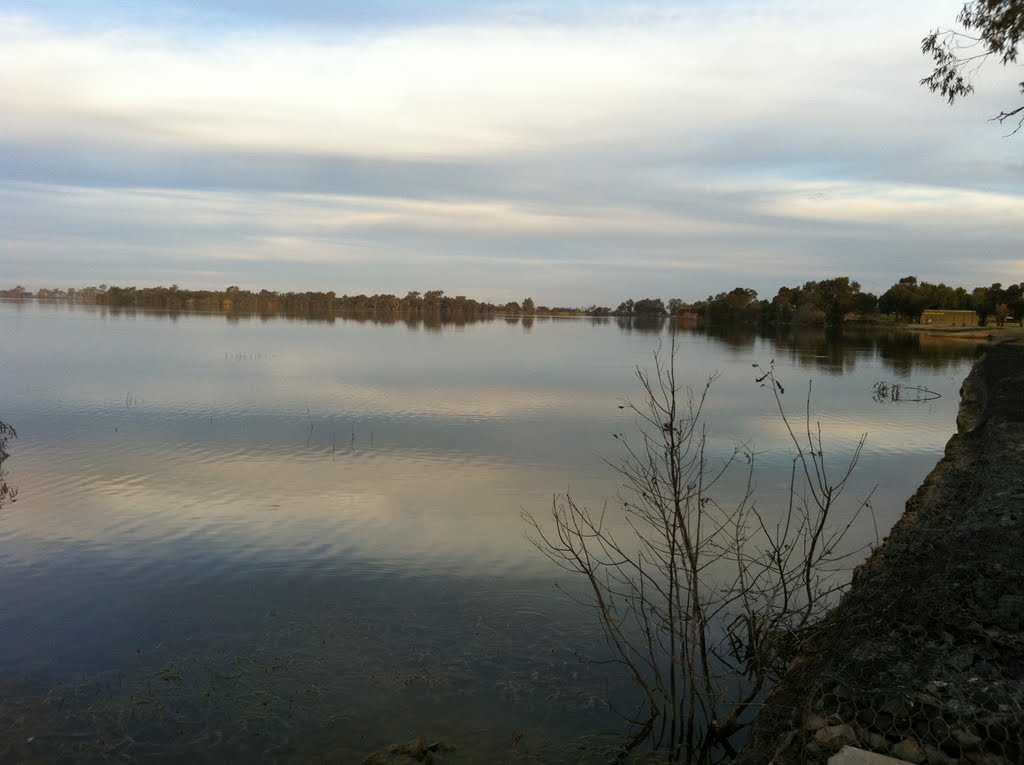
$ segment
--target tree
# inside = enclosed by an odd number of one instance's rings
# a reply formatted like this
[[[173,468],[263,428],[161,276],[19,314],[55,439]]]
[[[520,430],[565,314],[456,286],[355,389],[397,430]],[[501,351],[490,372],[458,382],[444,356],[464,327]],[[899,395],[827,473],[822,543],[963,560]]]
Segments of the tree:
[[[535,304],[532,297],[528,297],[523,300],[522,307],[522,313],[529,315],[535,313]]]
[[[805,285],[804,292],[814,294],[817,307],[824,312],[827,324],[834,328],[841,326],[846,313],[852,308],[854,301],[854,296],[860,292],[860,285],[855,281],[851,282],[850,277],[839,277]]]
[[[645,298],[636,302],[633,307],[633,315],[656,316],[665,316],[666,310],[663,301],[658,298]]]
[[[627,299],[619,304],[619,305],[614,312],[616,316],[631,316],[634,311],[634,301],[631,299]]]
[[[776,295],[772,300],[770,306],[770,313],[773,320],[784,322],[788,322],[792,320],[800,305],[804,302],[802,292],[799,287],[781,287]]]
[[[989,287],[976,287],[972,293],[972,305],[978,316],[980,326],[986,326],[989,316],[996,316],[997,322],[1001,325],[997,312],[998,306],[1007,302],[1007,296],[1000,283],[994,283]],[[1009,310],[1002,318],[1009,314]]]
[[[995,306],[994,315],[996,319],[997,326],[1002,327],[1007,319],[1011,314],[1011,311],[1006,303],[1000,303]]]
[[[988,317],[994,310],[994,304],[989,293],[989,289],[984,287],[976,287],[972,293],[972,304],[974,309],[978,316],[979,325],[984,327],[987,323]]]
[[[28,299],[33,296],[31,292],[26,290],[22,285],[18,285],[11,289],[0,291],[0,298],[21,299]]]
[[[723,292],[713,296],[709,296],[702,304],[698,304],[706,318],[716,321],[747,321],[756,319],[761,307],[757,300],[757,292],[751,288],[736,287],[727,293]]]
[[[894,313],[899,317],[910,321],[919,323],[923,313],[929,306],[925,285],[919,285],[916,276],[908,276],[902,278],[885,292],[879,299],[878,304],[879,309],[887,314]]]
[[[419,310],[422,306],[423,301],[420,292],[412,290],[407,292],[407,294],[401,301],[405,310],[410,311],[414,311]]]
[[[1004,66],[1016,64],[1019,46],[1024,35],[1024,0],[972,0],[964,5],[956,19],[965,31],[942,28],[934,29],[922,41],[922,52],[931,56],[934,64],[933,72],[921,80],[921,84],[944,97],[950,104],[974,92],[974,77],[988,59],[993,58]],[[1024,124],[1024,104],[1002,111],[991,119],[1001,122],[1021,114],[1010,134],[1018,132]],[[1020,92],[1024,96],[1024,80],[1019,84]]]
[[[615,435],[625,451],[621,462],[610,463],[624,481],[617,520],[609,510],[592,511],[566,496],[554,500],[550,526],[524,512],[530,540],[559,567],[582,576],[589,586],[590,602],[615,662],[624,668],[637,690],[637,711],[626,718],[632,731],[619,760],[646,741],[664,762],[706,764],[733,757],[740,733],[750,723],[765,692],[776,682],[841,589],[837,565],[846,557],[840,548],[852,518],[869,505],[865,499],[836,531],[828,523],[863,448],[863,435],[843,475],[830,475],[825,466],[820,428],[811,424],[809,392],[805,427],[799,435],[791,428],[782,405],[783,388],[771,366],[756,379],[772,393],[792,454],[788,503],[776,508],[759,508],[752,496],[753,451],[739,446],[721,462],[711,456],[708,433],[702,414],[714,376],[697,393],[682,385],[676,375],[674,334],[668,359],[655,352],[653,372],[636,369],[644,401],[620,406],[636,418],[636,436]],[[747,465],[738,501],[728,506],[716,499],[715,487],[732,469]]]
[[[1020,326],[1024,326],[1024,283],[1010,285],[1005,291],[1008,309],[1010,310],[1010,315]]]
[[[426,292],[423,296],[422,306],[424,310],[434,313],[440,311],[444,295],[444,290],[431,290]]]
[[[861,319],[865,318],[874,312],[878,305],[879,298],[872,293],[864,292],[858,292],[853,295],[851,308],[857,315]]]

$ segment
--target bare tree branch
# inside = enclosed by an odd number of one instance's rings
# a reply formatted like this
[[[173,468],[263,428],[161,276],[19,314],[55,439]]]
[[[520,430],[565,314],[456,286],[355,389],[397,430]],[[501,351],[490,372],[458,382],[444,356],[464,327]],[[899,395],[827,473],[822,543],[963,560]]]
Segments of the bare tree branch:
[[[625,456],[607,463],[623,479],[615,513],[605,506],[595,514],[569,496],[555,496],[549,528],[524,511],[528,539],[559,567],[582,576],[588,585],[589,600],[616,665],[623,667],[636,688],[643,713],[622,715],[631,732],[617,762],[645,741],[669,762],[717,763],[734,756],[736,736],[748,725],[763,694],[778,679],[807,635],[846,584],[843,562],[858,551],[844,550],[843,541],[859,514],[870,507],[870,496],[856,506],[843,525],[833,526],[831,519],[864,447],[862,436],[844,470],[834,476],[826,464],[821,426],[812,419],[810,385],[800,435],[790,422],[781,401],[784,390],[771,364],[756,381],[769,390],[793,455],[787,503],[773,512],[757,507],[753,489],[755,454],[748,445],[737,446],[720,458],[713,457],[703,411],[716,375],[696,391],[679,384],[676,373],[676,345],[674,335],[667,354],[655,351],[653,370],[635,370],[644,398],[620,405],[634,417],[634,434],[615,434]],[[712,493],[729,485],[741,489],[728,504]],[[745,482],[734,480],[742,468]]]

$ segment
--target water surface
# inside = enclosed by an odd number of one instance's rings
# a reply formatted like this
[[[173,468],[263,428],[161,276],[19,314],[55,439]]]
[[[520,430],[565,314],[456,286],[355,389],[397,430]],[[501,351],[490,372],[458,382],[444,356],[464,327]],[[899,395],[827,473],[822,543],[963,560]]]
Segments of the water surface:
[[[618,728],[602,701],[618,678],[578,659],[601,648],[592,621],[557,588],[574,586],[524,539],[521,510],[545,514],[554,494],[567,491],[592,504],[614,499],[619,482],[604,460],[620,456],[611,434],[632,428],[619,403],[639,393],[633,374],[668,337],[667,330],[585,319],[489,322],[459,326],[229,319],[223,316],[122,313],[62,305],[0,302],[5,355],[0,370],[0,418],[19,430],[7,468],[22,494],[0,513],[0,688],[10,700],[0,714],[11,725],[3,753],[12,758],[167,755],[192,760],[300,760],[329,753],[348,761],[397,741],[423,736],[448,740],[470,752],[549,751],[584,734]],[[877,484],[873,505],[881,534],[891,525],[952,434],[960,384],[976,354],[975,346],[910,336],[847,333],[841,340],[812,330],[769,338],[728,331],[678,334],[680,373],[696,387],[717,372],[707,413],[715,446],[749,443],[758,451],[756,487],[763,503],[779,502],[790,457],[770,394],[756,385],[754,363],[775,362],[789,412],[799,421],[809,384],[830,457],[841,464],[865,432],[869,438],[850,496],[863,497]],[[942,395],[927,404],[878,404],[870,393],[878,379],[923,386]],[[874,538],[874,523],[857,526],[858,543]]]

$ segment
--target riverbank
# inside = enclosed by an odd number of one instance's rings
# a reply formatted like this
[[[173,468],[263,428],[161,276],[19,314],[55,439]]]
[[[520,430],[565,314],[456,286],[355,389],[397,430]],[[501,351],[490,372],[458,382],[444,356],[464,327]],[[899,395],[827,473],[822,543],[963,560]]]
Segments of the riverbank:
[[[946,338],[972,340],[979,340],[993,342],[1024,342],[1024,327],[1018,326],[988,326],[984,327],[970,326],[961,327],[945,325],[900,324],[900,328],[908,331]]]
[[[844,322],[844,328],[871,329],[915,333],[934,337],[993,342],[1017,341],[1024,342],[1024,327],[1009,322],[1000,327],[994,324],[984,326],[926,323],[895,321],[888,319],[869,318],[864,320],[855,319]]]
[[[956,433],[948,442],[945,454],[906,506],[906,511],[886,540],[854,574],[853,586],[766,701],[738,762],[745,765],[823,763],[842,746],[850,745],[916,763],[943,765],[956,762],[1007,765],[1024,761],[1024,539],[1024,347],[1020,341],[995,344],[975,366],[963,384]]]

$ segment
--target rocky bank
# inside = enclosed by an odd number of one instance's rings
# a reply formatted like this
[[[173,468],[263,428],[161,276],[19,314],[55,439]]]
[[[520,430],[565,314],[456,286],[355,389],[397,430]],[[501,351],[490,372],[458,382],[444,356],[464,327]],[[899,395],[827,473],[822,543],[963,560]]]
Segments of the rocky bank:
[[[917,764],[982,763],[989,765],[1024,763],[1024,344],[993,345],[963,383],[956,433],[947,444],[944,456],[906,506],[906,512],[885,541],[855,573],[851,589],[766,701],[739,761],[745,765],[823,763],[846,743]]]

